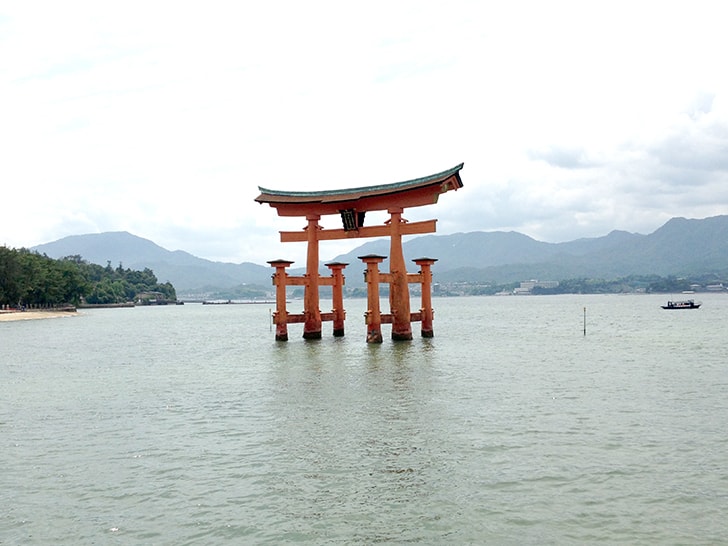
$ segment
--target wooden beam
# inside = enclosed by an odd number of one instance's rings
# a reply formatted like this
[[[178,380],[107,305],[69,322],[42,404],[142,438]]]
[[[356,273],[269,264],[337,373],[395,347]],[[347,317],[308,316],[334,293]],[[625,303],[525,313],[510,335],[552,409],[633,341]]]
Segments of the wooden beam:
[[[392,324],[394,319],[393,315],[388,313],[381,313],[381,323],[386,324]],[[410,322],[421,322],[422,316],[422,312],[410,312]]]
[[[378,237],[386,237],[391,235],[391,229],[389,225],[378,225],[361,227],[357,230],[349,231],[342,229],[322,229],[317,232],[317,238],[319,241],[328,240],[335,240],[353,238]],[[427,221],[404,223],[400,225],[400,232],[405,235],[432,233],[436,232],[436,224],[437,220],[427,220]],[[281,242],[306,242],[308,239],[306,230],[292,232],[288,231],[280,231]]]
[[[422,282],[422,275],[419,273],[409,273],[406,275],[407,283],[410,284],[417,284]],[[390,273],[381,273],[380,271],[379,278],[381,284],[388,284],[394,282],[394,276]]]
[[[307,286],[309,277],[305,276],[291,276],[289,275],[285,277],[285,286]],[[331,277],[319,276],[319,286],[334,286],[334,279]]]

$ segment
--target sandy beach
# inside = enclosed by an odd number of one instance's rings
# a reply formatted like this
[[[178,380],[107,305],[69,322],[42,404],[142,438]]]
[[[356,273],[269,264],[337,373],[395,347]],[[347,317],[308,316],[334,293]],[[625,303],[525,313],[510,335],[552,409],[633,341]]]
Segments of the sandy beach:
[[[0,311],[0,322],[11,321],[59,318],[77,316],[77,312],[73,311],[46,311],[32,310],[30,311]]]

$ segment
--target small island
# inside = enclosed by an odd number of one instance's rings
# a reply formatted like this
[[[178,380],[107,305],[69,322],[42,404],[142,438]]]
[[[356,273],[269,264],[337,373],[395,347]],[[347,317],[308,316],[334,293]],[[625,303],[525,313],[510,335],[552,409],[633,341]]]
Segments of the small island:
[[[124,268],[121,263],[113,268],[110,262],[105,266],[89,263],[77,255],[56,259],[25,249],[13,249],[0,245],[0,320],[10,320],[9,314],[15,315],[12,319],[27,318],[44,318],[52,316],[67,316],[84,307],[116,307],[142,305],[164,305],[177,303],[176,290],[170,282],[160,283],[151,269],[147,268],[141,271]]]

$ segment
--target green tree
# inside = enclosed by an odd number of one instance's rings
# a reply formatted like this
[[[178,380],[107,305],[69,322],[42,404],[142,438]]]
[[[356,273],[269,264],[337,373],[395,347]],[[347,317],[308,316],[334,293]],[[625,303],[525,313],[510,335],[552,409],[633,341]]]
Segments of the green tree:
[[[21,294],[19,283],[20,277],[20,270],[18,260],[17,252],[4,246],[0,246],[0,305],[11,305],[15,304],[19,301]]]
[[[79,255],[71,256],[58,260],[23,249],[17,250],[2,246],[0,250],[0,304],[5,305],[21,304],[43,306],[52,306],[64,304],[78,304],[82,302],[107,304],[134,301],[140,292],[159,292],[168,300],[176,300],[175,288],[169,283],[160,284],[152,270],[147,268],[142,271],[124,269],[121,263],[115,270],[109,262],[105,267],[85,262]]]

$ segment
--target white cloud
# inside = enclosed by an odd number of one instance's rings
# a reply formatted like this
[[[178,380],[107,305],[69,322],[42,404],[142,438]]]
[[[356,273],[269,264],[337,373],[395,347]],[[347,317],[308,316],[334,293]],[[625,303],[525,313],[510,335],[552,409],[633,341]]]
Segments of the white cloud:
[[[396,182],[444,170],[464,161],[463,189],[443,195],[436,206],[405,211],[410,220],[439,217],[438,232],[513,229],[549,242],[602,235],[614,229],[651,232],[672,216],[702,217],[728,213],[728,107],[728,77],[720,68],[728,42],[716,2],[616,2],[604,3],[562,2],[488,3],[460,0],[446,4],[431,2],[373,2],[358,7],[338,2],[282,3],[210,2],[206,4],[129,2],[115,7],[96,2],[29,2],[0,9],[0,174],[4,195],[0,226],[0,244],[28,246],[83,232],[127,230],[173,250],[178,248],[212,259],[259,262],[280,257],[303,261],[305,247],[278,243],[277,231],[303,228],[303,220],[276,218],[274,209],[254,203],[258,186],[280,189],[324,189]],[[322,244],[321,258],[330,258],[357,243]]]

